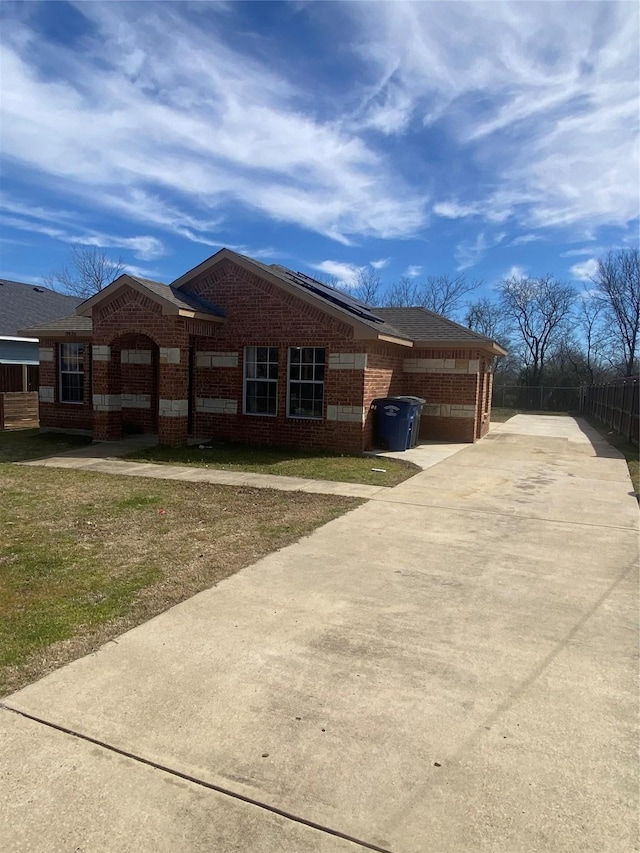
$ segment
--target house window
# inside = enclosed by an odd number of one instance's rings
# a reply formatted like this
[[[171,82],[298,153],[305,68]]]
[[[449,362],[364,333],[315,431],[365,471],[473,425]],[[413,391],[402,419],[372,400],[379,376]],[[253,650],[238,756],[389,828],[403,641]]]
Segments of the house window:
[[[277,412],[278,366],[278,347],[251,346],[244,349],[244,414],[275,416]]]
[[[325,348],[311,347],[292,347],[289,351],[288,413],[288,417],[295,417],[321,419],[323,415],[324,381],[325,371]]]
[[[61,343],[59,350],[59,379],[60,401],[64,403],[82,403],[84,399],[84,344],[78,343]]]

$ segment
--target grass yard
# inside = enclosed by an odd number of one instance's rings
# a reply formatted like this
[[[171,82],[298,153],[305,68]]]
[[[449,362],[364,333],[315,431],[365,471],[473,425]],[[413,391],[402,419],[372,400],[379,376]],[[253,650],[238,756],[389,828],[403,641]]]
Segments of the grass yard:
[[[198,446],[178,448],[159,446],[139,449],[126,458],[138,461],[197,466],[198,467],[325,480],[386,486],[393,486],[418,473],[420,469],[411,463],[398,460],[365,456],[342,455],[324,451],[301,450],[288,448],[259,446],[228,442],[213,442],[202,450]],[[379,472],[372,469],[385,469]]]
[[[38,458],[76,449],[91,443],[92,439],[90,437],[57,433],[48,433],[40,434],[39,429],[25,429],[0,431],[0,463],[26,460]]]
[[[263,556],[294,541],[362,502],[352,498],[161,481],[135,480],[93,473],[0,464],[0,695],[17,689],[65,663],[91,651],[113,637],[229,576]],[[15,443],[15,435],[2,435],[3,458],[41,454],[43,444],[27,434],[22,450]],[[49,452],[64,449],[61,436],[48,445]]]

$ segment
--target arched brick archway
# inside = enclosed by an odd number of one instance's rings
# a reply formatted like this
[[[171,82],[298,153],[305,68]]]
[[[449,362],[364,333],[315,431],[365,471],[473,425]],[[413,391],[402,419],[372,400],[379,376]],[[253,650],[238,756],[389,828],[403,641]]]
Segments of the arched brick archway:
[[[93,357],[94,380],[93,385],[94,437],[103,440],[116,440],[129,434],[158,434],[159,384],[159,348],[156,342],[146,334],[128,332],[113,338],[108,345],[94,346]]]

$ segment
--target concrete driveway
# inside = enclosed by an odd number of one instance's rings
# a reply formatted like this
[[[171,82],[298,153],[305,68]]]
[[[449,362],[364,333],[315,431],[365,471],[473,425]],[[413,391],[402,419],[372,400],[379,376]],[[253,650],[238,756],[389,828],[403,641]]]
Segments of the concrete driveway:
[[[3,848],[13,851],[232,851],[288,853],[373,850],[413,853],[637,850],[637,608],[638,508],[623,459],[592,431],[570,418],[518,416],[467,448],[299,542],[271,556],[10,697],[0,713]]]

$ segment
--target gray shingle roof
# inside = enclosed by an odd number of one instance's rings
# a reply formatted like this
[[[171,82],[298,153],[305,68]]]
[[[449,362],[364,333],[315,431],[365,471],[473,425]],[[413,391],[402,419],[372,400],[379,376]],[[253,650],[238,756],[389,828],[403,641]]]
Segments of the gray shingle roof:
[[[427,309],[419,307],[407,308],[373,308],[374,313],[391,323],[405,335],[415,342],[458,342],[467,346],[474,344],[481,346],[486,346],[494,343],[491,339]]]
[[[55,319],[66,316],[73,312],[81,300],[75,297],[60,293],[41,286],[8,280],[0,279],[0,335],[11,336],[18,336],[19,331]]]
[[[45,321],[33,327],[22,328],[19,332],[32,337],[40,337],[51,332],[59,332],[76,331],[85,334],[92,332],[92,321],[90,317],[86,317],[79,315],[73,315],[66,317],[49,321]]]
[[[180,308],[187,310],[194,310],[203,313],[211,314],[222,317],[225,314],[218,307],[192,294],[184,292],[179,289],[163,283],[126,274],[129,277],[150,291]]]

